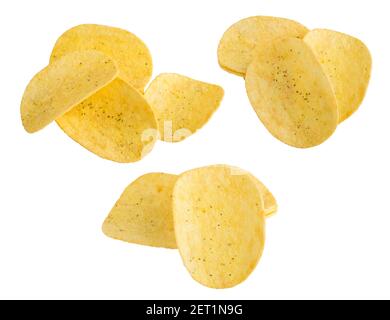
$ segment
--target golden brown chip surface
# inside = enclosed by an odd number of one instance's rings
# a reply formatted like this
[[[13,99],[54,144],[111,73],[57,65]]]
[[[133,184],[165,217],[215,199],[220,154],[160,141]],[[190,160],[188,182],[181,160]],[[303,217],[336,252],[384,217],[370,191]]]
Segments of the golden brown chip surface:
[[[26,130],[31,133],[35,132],[43,128],[76,105],[92,95],[97,91],[112,81],[118,75],[118,70],[114,61],[110,58],[102,53],[95,51],[84,51],[80,52],[74,52],[62,58],[51,64],[35,75],[28,85],[23,96],[21,104],[21,116],[23,125]]]
[[[270,191],[260,180],[253,176],[256,185],[258,189],[259,190],[263,200],[264,209],[264,213],[266,217],[269,217],[273,215],[277,212],[278,208],[277,202],[274,196]]]
[[[108,237],[132,243],[157,247],[176,248],[176,243],[174,231],[172,208],[172,194],[175,183],[177,179],[176,175],[161,173],[151,173],[142,176],[129,185],[123,193],[113,208],[104,222],[103,227],[103,231]]]
[[[145,86],[150,80],[152,73],[152,59],[149,50],[143,42],[135,35],[125,30],[113,27],[91,24],[83,24],[70,29],[63,34],[57,41],[53,50],[51,57],[52,62],[73,51],[89,50],[93,49],[104,53],[117,62],[120,71],[119,76],[124,80],[129,83],[142,92]]]
[[[157,126],[153,111],[142,95],[133,87],[120,79],[117,79],[72,109],[61,117],[57,119],[57,123],[67,135],[90,151],[105,159],[125,163],[138,161],[151,150],[157,138]]]
[[[252,177],[245,173],[238,174],[229,166],[211,166],[186,172],[179,176],[173,192],[173,208],[176,239],[178,247],[184,263],[193,278],[200,283],[211,288],[227,288],[235,286],[245,280],[255,268],[263,252],[265,237],[265,217],[263,211],[263,205],[260,193]]]
[[[305,36],[304,41],[309,45],[320,62],[332,85],[337,99],[339,112],[339,121],[342,122],[355,112],[363,101],[369,82],[371,74],[372,62],[371,54],[365,44],[360,40],[348,35],[334,31],[322,29],[316,29],[311,31]]]
[[[177,74],[166,73],[160,75],[154,79],[146,91],[145,97],[154,110],[158,124],[160,133],[160,139],[167,142],[176,142],[181,141],[197,131],[199,128],[203,127],[221,103],[224,93],[223,89],[219,86],[199,81]]]
[[[302,39],[309,30],[299,23],[292,20],[282,18],[263,16],[255,16],[241,20],[230,27],[224,34],[219,44],[218,51],[218,58],[220,66],[227,71],[239,75],[244,76],[248,66],[255,56],[256,48],[261,47],[276,39],[293,37]]]
[[[320,144],[330,137],[337,127],[338,121],[338,115],[337,104],[331,84],[311,49],[300,39],[290,38],[271,42],[267,47],[263,47],[248,68],[246,76],[246,87],[249,99],[259,118],[270,132],[277,138],[283,142],[294,147],[305,148],[312,147]]]

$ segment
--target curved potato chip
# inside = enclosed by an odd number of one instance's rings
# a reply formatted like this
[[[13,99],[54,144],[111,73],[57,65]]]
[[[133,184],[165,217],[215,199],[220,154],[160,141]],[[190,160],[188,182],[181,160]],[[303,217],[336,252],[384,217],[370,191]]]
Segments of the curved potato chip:
[[[161,74],[154,79],[146,91],[145,97],[154,110],[157,120],[159,128],[161,140],[168,142],[177,142],[183,140],[203,126],[209,119],[218,107],[223,97],[224,93],[223,89],[219,86],[202,82],[183,76],[176,74],[167,74]]]
[[[255,56],[256,47],[261,47],[271,41],[281,38],[303,38],[308,31],[308,29],[299,23],[292,20],[282,18],[263,16],[255,16],[241,20],[230,27],[224,34],[219,44],[218,51],[218,60],[221,67],[227,71],[237,75],[245,75],[248,66]]]
[[[342,122],[355,112],[363,101],[367,89],[371,74],[372,60],[370,52],[363,42],[351,36],[341,33],[329,30],[321,29],[317,29],[309,32],[305,37],[304,40],[314,52],[320,62],[332,85],[335,93],[338,104],[339,116],[339,121]]]
[[[225,166],[211,166],[186,172],[179,176],[173,192],[173,207],[175,231],[177,244],[184,263],[194,280],[206,286],[213,288],[227,288],[235,286],[245,280],[255,268],[262,254],[265,240],[265,214],[259,214],[263,208],[260,194],[252,178],[246,174],[235,174],[231,167]]]
[[[312,147],[320,144],[332,135],[338,125],[338,115],[337,104],[332,87],[320,64],[309,47],[302,40],[291,38],[271,42],[268,47],[263,47],[259,54],[253,61],[248,68],[246,76],[246,88],[251,103],[261,121],[274,136],[283,142],[294,147],[305,148]]]
[[[143,91],[145,86],[151,78],[153,65],[151,56],[149,50],[143,42],[136,36],[128,31],[117,28],[100,25],[88,24],[83,24],[70,29],[63,34],[57,41],[51,55],[51,61],[55,61],[65,55],[71,52],[91,49],[100,51],[111,57],[117,62],[120,72],[119,77],[136,87],[138,90]]]
[[[141,94],[133,87],[120,79],[117,79],[72,109],[61,117],[57,119],[57,123],[67,135],[90,151],[105,159],[125,163],[138,161],[151,150],[157,138],[158,133],[157,126],[152,109]]]
[[[115,205],[104,222],[102,230],[108,237],[132,243],[157,247],[172,248],[177,248],[174,231],[172,208],[172,194],[175,183],[177,179],[176,175],[160,173],[151,173],[140,177],[128,186]]]
[[[277,212],[278,208],[277,202],[275,198],[271,192],[269,190],[262,182],[252,175],[250,176],[252,176],[259,191],[262,197],[263,201],[264,209],[264,213],[266,217],[267,218],[273,215]]]
[[[23,96],[21,104],[21,116],[23,125],[26,131],[32,133],[37,131],[43,128],[76,105],[112,81],[117,76],[118,72],[115,62],[105,55],[96,51],[84,51],[82,52],[75,52],[64,57],[51,64],[35,75],[28,85]]]
[[[265,185],[256,177],[247,171],[240,168],[230,166],[231,173],[234,175],[247,175],[251,178],[252,178],[257,188],[260,193],[262,200],[263,206],[262,213],[264,210],[264,213],[266,217],[267,218],[273,215],[277,212],[278,206],[275,198],[273,195]]]

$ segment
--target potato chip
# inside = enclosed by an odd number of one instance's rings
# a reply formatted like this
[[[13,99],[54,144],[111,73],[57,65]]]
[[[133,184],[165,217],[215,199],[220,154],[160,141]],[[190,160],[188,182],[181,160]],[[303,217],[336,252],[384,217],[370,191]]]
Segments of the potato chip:
[[[293,37],[302,39],[309,30],[297,22],[288,19],[263,16],[256,16],[244,19],[231,26],[224,34],[219,44],[218,51],[218,58],[220,66],[227,71],[241,76],[245,75],[248,66],[255,55],[255,48],[264,46],[269,42],[276,39]]]
[[[275,198],[273,195],[265,185],[259,180],[256,177],[252,176],[259,191],[262,197],[263,201],[264,209],[264,213],[267,218],[273,215],[277,212],[278,208],[278,206]]]
[[[161,173],[151,173],[140,177],[128,186],[115,205],[106,219],[103,225],[103,231],[108,237],[132,243],[157,247],[172,248],[176,248],[172,209],[172,194],[175,183],[177,179],[176,175]]]
[[[154,79],[146,91],[145,96],[147,100],[155,112],[160,133],[161,140],[168,142],[177,142],[183,140],[203,126],[209,119],[218,107],[223,97],[224,93],[223,89],[219,86],[198,81],[176,74],[162,74]]]
[[[57,40],[51,56],[51,61],[55,61],[65,55],[71,52],[91,49],[103,52],[117,62],[120,72],[120,78],[133,85],[139,90],[143,92],[145,86],[150,80],[152,73],[152,59],[149,51],[145,44],[140,39],[130,32],[117,28],[99,25],[89,24],[85,24],[74,27],[67,31]]]
[[[332,87],[320,64],[311,49],[300,39],[290,38],[272,42],[267,46],[258,51],[258,55],[252,62],[248,68],[246,76],[246,88],[251,103],[261,121],[274,136],[283,142],[294,147],[305,148],[312,147],[320,144],[332,135],[338,125],[338,115],[337,104]]]
[[[156,122],[153,111],[142,95],[134,88],[124,81],[118,78],[95,94],[78,105],[61,117],[56,120],[58,124],[66,134],[90,151],[105,159],[125,163],[138,161],[150,151],[157,139],[158,132]]]
[[[363,42],[351,36],[330,30],[317,29],[309,32],[305,37],[304,40],[312,49],[320,62],[332,85],[335,93],[338,104],[339,116],[339,121],[342,122],[355,112],[363,101],[371,75],[372,59],[368,49]]]
[[[227,288],[235,286],[245,280],[255,268],[262,254],[265,240],[265,217],[262,211],[263,205],[259,191],[254,183],[253,178],[246,174],[235,174],[229,166],[212,166],[189,171],[178,177],[173,194],[173,207],[175,231],[177,244],[184,263],[193,278],[204,285],[213,288]]]
[[[264,209],[263,207],[262,211],[264,211],[265,217],[269,217],[273,215],[277,212],[278,208],[278,206],[275,198],[271,192],[269,190],[260,180],[250,173],[240,168],[234,167],[230,167],[232,174],[237,175],[244,174],[242,175],[247,175],[252,178],[255,183],[255,184],[259,191],[262,199]]]
[[[96,51],[85,51],[81,52],[75,52],[64,57],[51,64],[34,76],[28,85],[23,96],[21,104],[21,116],[23,125],[26,131],[33,133],[43,128],[76,105],[112,81],[118,75],[118,70],[115,63],[108,56]]]

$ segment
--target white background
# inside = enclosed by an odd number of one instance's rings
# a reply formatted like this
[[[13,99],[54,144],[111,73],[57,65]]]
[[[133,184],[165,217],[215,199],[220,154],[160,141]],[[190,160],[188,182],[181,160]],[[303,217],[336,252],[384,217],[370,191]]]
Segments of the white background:
[[[389,185],[390,109],[389,102],[390,80],[390,59],[388,1],[273,0],[239,1],[114,1],[83,0],[49,1],[2,1],[0,5],[1,58],[0,63],[1,114],[0,119],[1,144],[0,189],[0,298],[76,298],[173,299],[373,298],[390,298],[390,202]],[[223,86],[226,92],[223,103],[206,126],[185,141],[178,144],[158,143],[152,153],[136,164],[119,164],[103,160],[74,143],[54,123],[33,136],[23,130],[19,117],[19,104],[25,87],[32,76],[46,65],[55,40],[67,29],[82,23],[95,23],[121,27],[134,33],[144,40],[152,52],[155,67],[154,76],[161,72],[175,72]],[[278,199],[280,210],[278,215],[268,220],[266,249],[258,267],[246,282],[232,289],[216,290],[206,288],[193,281],[184,267],[177,251],[151,248],[123,243],[106,238],[100,230],[103,220],[125,187],[141,174],[156,171],[178,173],[191,168],[218,163],[237,165],[252,172],[270,188]],[[295,19],[311,28],[324,27],[352,34],[362,39],[372,51],[374,64],[372,80],[366,99],[357,113],[339,127],[334,135],[321,146],[304,151],[286,146],[272,137],[262,125],[249,104],[242,79],[226,73],[219,68],[216,55],[218,42],[226,28],[240,19],[251,15],[272,15]]]

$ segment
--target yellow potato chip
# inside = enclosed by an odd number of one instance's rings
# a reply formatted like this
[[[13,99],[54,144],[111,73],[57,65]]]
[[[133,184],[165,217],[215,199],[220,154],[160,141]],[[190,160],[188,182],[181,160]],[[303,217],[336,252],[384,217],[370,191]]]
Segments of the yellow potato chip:
[[[246,174],[235,174],[231,167],[225,166],[211,166],[186,172],[179,176],[173,192],[173,207],[175,231],[177,244],[184,263],[193,278],[200,283],[211,288],[227,288],[235,286],[245,280],[255,268],[262,254],[265,240],[265,217],[262,212],[263,205],[259,191],[254,182],[252,177]]]
[[[203,126],[207,122],[219,105],[223,98],[224,92],[222,88],[216,85],[206,83],[191,79],[187,77],[176,74],[162,74],[154,79],[146,91],[145,97],[154,110],[158,124],[160,133],[160,139],[167,142],[177,142],[183,140]]]
[[[248,66],[255,56],[256,48],[261,47],[276,39],[293,37],[302,39],[309,30],[297,22],[287,19],[274,17],[260,16],[254,16],[242,20],[232,25],[224,34],[219,44],[218,51],[218,58],[220,66],[227,71],[241,76],[245,75]]]
[[[105,159],[125,163],[138,161],[151,150],[158,136],[157,125],[153,111],[142,95],[134,88],[124,81],[118,78],[59,118],[57,119],[57,123],[67,135],[90,151]]]
[[[75,27],[67,31],[57,40],[51,56],[51,61],[55,61],[65,55],[73,51],[88,50],[93,49],[104,53],[109,56],[117,62],[120,72],[119,77],[131,84],[139,90],[142,91],[151,78],[152,72],[152,59],[149,51],[145,44],[140,39],[130,32],[117,28],[99,25],[89,24],[83,24]]]
[[[367,89],[371,74],[372,60],[370,52],[363,42],[351,36],[341,33],[329,30],[321,29],[317,29],[309,32],[305,37],[304,40],[313,51],[317,58],[320,62],[332,85],[335,93],[338,104],[339,116],[339,121],[342,122],[355,112],[363,101]]]
[[[265,185],[257,178],[253,175],[247,171],[240,168],[234,167],[231,166],[230,169],[233,175],[241,175],[239,174],[247,175],[252,178],[261,195],[262,201],[264,208],[261,210],[265,212],[264,213],[266,217],[269,217],[273,215],[277,212],[278,208],[278,206],[275,198],[273,195]]]
[[[312,147],[320,144],[332,135],[338,125],[338,115],[337,104],[331,84],[311,49],[300,39],[290,38],[271,42],[260,50],[248,68],[246,76],[246,88],[251,103],[261,121],[274,136],[283,142],[294,147],[305,148]]]
[[[43,128],[76,105],[112,81],[117,76],[118,72],[115,62],[105,55],[96,51],[85,51],[81,52],[75,52],[64,57],[51,64],[34,76],[28,85],[23,96],[21,104],[21,116],[23,125],[26,131],[33,133]]]
[[[102,227],[103,231],[108,237],[132,243],[157,247],[176,248],[172,210],[172,194],[175,183],[177,179],[176,175],[160,173],[151,173],[140,177],[128,186],[115,205],[106,219]]]
[[[259,191],[262,197],[263,201],[264,209],[264,213],[267,218],[273,215],[277,212],[278,208],[277,202],[274,196],[273,195],[265,185],[259,180],[256,177],[252,176]]]

